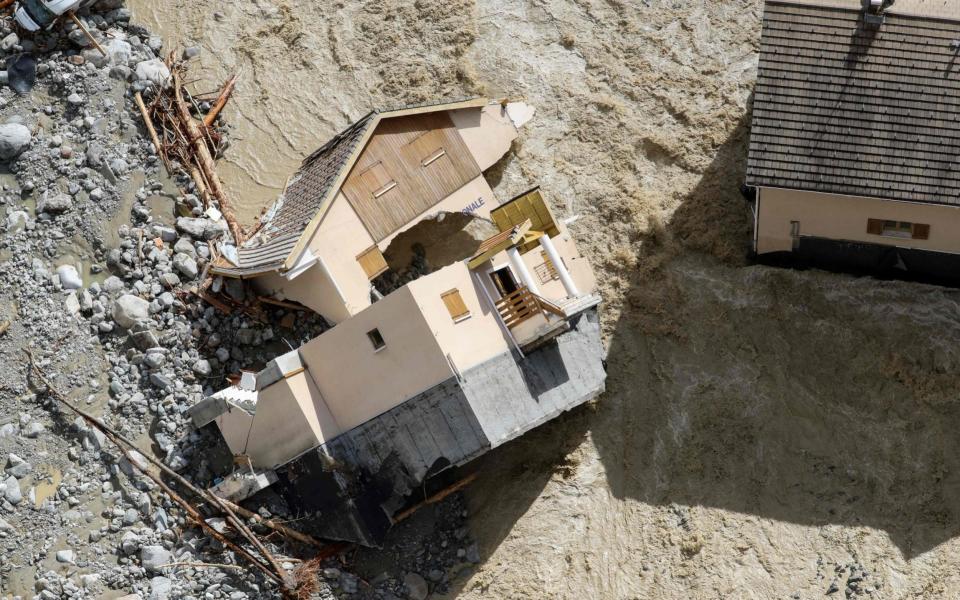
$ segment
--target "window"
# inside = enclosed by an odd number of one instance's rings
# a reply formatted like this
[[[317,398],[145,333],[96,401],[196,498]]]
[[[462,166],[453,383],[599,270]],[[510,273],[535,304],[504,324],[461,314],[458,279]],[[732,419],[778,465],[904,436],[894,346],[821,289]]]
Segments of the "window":
[[[930,226],[926,224],[920,224],[894,220],[868,219],[867,232],[869,234],[908,239],[929,239]]]
[[[470,312],[462,298],[458,289],[453,289],[442,294],[441,297],[451,317],[455,323],[462,321],[470,317]]]
[[[421,165],[424,167],[428,166],[442,157],[446,154],[444,148],[439,148],[431,153],[421,160]]]
[[[541,254],[544,261],[542,264],[536,266],[534,269],[539,278],[541,283],[545,283],[559,278],[556,268],[544,250]]]
[[[386,347],[384,339],[378,329],[374,329],[366,333],[368,338],[373,346],[376,353]]]
[[[368,278],[372,280],[389,269],[387,262],[377,246],[373,246],[357,256],[357,260],[360,264]]]

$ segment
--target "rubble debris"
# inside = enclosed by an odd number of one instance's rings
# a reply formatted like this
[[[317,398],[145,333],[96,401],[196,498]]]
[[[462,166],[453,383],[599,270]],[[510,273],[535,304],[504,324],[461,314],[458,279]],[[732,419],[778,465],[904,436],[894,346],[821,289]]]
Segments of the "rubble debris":
[[[171,52],[163,65],[169,78],[163,77],[164,83],[155,85],[155,96],[147,107],[142,96],[138,95],[136,101],[149,133],[157,150],[172,175],[174,169],[180,169],[192,178],[204,202],[204,206],[209,209],[214,201],[227,224],[235,243],[240,245],[245,239],[244,232],[237,219],[230,200],[217,174],[214,159],[221,151],[222,136],[213,126],[218,115],[231,96],[237,80],[237,75],[228,80],[217,98],[213,107],[199,123],[193,116],[187,102],[187,98],[194,104],[203,98],[191,96],[183,89],[187,67],[186,61],[176,60]],[[149,79],[157,78],[144,76]]]

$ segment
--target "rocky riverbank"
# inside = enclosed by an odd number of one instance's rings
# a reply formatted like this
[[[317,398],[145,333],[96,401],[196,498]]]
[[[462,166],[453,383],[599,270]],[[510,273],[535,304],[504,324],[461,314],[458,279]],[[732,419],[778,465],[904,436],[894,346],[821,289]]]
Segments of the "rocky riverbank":
[[[25,54],[36,58],[35,85],[21,95],[5,85],[0,90],[0,361],[0,462],[0,598],[267,598],[277,591],[230,552],[189,525],[179,508],[98,432],[55,401],[28,366],[28,352],[50,383],[75,403],[197,483],[206,486],[224,472],[217,462],[217,442],[191,430],[185,411],[207,393],[224,385],[225,375],[260,366],[277,352],[296,346],[322,331],[326,324],[314,314],[278,307],[226,314],[199,300],[193,291],[200,282],[215,240],[227,234],[223,222],[210,219],[187,180],[170,181],[142,127],[131,96],[164,81],[164,48],[160,39],[132,23],[121,2],[103,0],[81,16],[107,51],[107,57],[87,46],[87,39],[71,27],[22,40],[6,20],[0,26],[0,56],[10,68]],[[378,591],[419,596],[427,581],[417,573],[390,572],[373,584],[362,583],[338,562],[321,571],[316,598]],[[453,504],[437,512],[458,545],[409,560],[437,585],[445,578],[444,564],[475,557],[462,526],[463,508]],[[243,285],[217,280],[212,287],[241,305],[248,299]],[[280,543],[270,546],[290,570],[300,562]],[[280,505],[261,509],[261,515],[293,518]]]

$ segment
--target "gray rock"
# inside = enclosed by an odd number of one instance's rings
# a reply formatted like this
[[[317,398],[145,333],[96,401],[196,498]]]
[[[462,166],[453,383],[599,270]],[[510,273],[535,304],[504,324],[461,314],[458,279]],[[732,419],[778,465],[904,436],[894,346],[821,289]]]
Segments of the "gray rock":
[[[4,497],[6,501],[15,506],[21,503],[23,499],[22,493],[17,479],[10,475],[4,483]]]
[[[195,279],[199,273],[198,267],[196,261],[189,255],[182,253],[178,253],[173,258],[173,265],[175,269],[189,281]]]
[[[41,199],[37,202],[37,212],[40,213],[60,214],[68,210],[72,207],[73,201],[70,195],[60,192],[45,192]]]
[[[135,67],[135,73],[138,80],[161,86],[166,86],[170,78],[170,71],[161,59],[153,59],[138,63]]]
[[[110,63],[119,66],[126,66],[131,61],[133,52],[130,44],[126,41],[119,38],[115,38],[110,41],[106,48]]]
[[[175,253],[184,253],[189,255],[192,257],[196,257],[196,251],[192,242],[185,238],[181,238],[175,243],[173,248]]]
[[[161,240],[167,243],[172,243],[176,241],[178,237],[176,230],[170,227],[161,225],[159,226],[155,226],[154,230],[156,235],[161,238]]]
[[[57,562],[68,564],[75,564],[75,555],[73,551],[69,549],[65,550],[61,550],[56,552],[55,557]]]
[[[28,475],[32,470],[32,465],[15,454],[11,453],[8,457],[8,467],[4,470],[8,475],[20,479]]]
[[[429,592],[427,583],[422,576],[416,573],[408,573],[404,577],[403,582],[407,592],[407,597],[411,600],[425,600]]]
[[[177,229],[189,235],[195,239],[206,240],[210,240],[215,238],[224,233],[224,229],[216,223],[208,219],[202,218],[178,217],[176,224]]]
[[[34,421],[23,427],[21,432],[23,436],[33,439],[37,438],[45,429],[43,425],[38,422]]]
[[[141,541],[139,537],[133,532],[128,530],[122,536],[120,544],[120,552],[124,555],[128,556],[134,554],[139,549]]]
[[[103,290],[109,293],[115,293],[120,291],[124,289],[124,283],[119,277],[115,276],[110,276],[103,282],[102,286]]]
[[[11,33],[5,37],[0,42],[0,47],[3,51],[7,51],[11,50],[14,46],[18,45],[20,41],[18,35],[15,33]]]
[[[201,359],[197,361],[192,365],[192,369],[195,374],[201,377],[208,377],[211,372],[211,366],[209,361]]]
[[[81,313],[81,303],[75,291],[71,291],[67,296],[65,300],[65,309],[68,314],[75,316]]]
[[[119,297],[113,304],[112,314],[114,321],[122,327],[126,329],[130,328],[139,321],[148,319],[149,313],[149,302],[141,298],[128,294]]]
[[[76,268],[72,265],[60,265],[56,271],[60,279],[61,286],[67,290],[76,290],[83,287],[83,281]]]
[[[30,145],[32,137],[30,130],[24,125],[17,123],[7,123],[0,126],[0,159],[7,160],[17,157]]]
[[[66,98],[67,103],[73,106],[82,106],[85,102],[84,98],[78,93],[72,93]]]
[[[153,545],[143,546],[140,551],[141,565],[148,571],[157,571],[161,566],[172,562],[172,557],[170,552],[161,546]]]
[[[169,600],[172,596],[172,581],[166,577],[158,576],[152,578],[150,582],[150,591],[148,600]]]

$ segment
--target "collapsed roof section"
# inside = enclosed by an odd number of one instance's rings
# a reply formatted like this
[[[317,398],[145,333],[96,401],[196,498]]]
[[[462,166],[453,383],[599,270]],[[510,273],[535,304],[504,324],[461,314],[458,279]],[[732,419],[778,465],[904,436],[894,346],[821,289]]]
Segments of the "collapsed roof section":
[[[294,267],[295,262],[346,180],[374,132],[383,121],[399,117],[421,115],[488,106],[491,102],[483,97],[408,106],[394,109],[372,111],[335,136],[304,160],[299,171],[293,176],[278,200],[262,218],[258,231],[237,250],[231,264],[223,261],[213,267],[213,273],[233,277],[252,277],[273,271],[283,271]],[[517,125],[530,117],[520,109],[515,109],[511,117]]]

